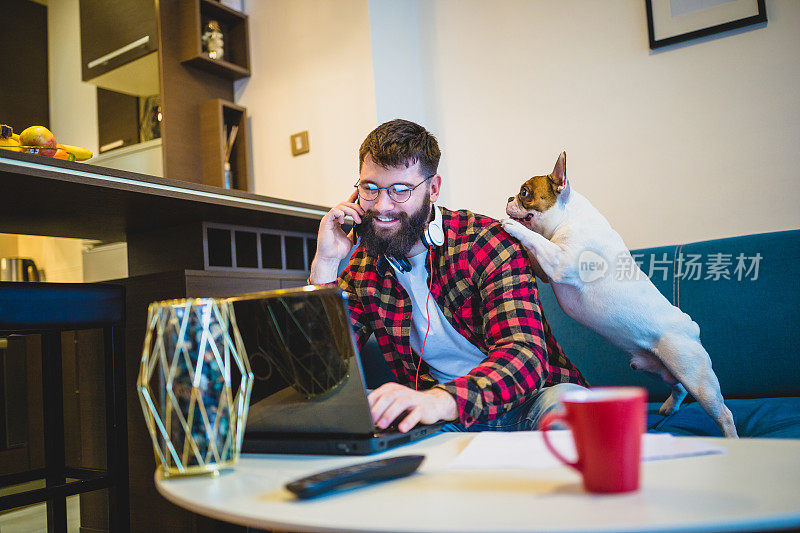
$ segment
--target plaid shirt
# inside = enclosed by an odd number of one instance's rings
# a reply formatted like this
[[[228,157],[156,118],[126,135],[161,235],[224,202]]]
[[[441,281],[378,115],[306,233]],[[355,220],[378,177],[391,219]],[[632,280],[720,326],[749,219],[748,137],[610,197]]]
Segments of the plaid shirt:
[[[556,341],[542,313],[536,282],[525,252],[516,240],[512,239],[495,220],[466,211],[451,211],[441,207],[445,244],[433,250],[434,273],[431,294],[449,323],[462,335],[485,354],[485,359],[466,375],[439,385],[428,371],[430,367],[422,360],[420,371],[420,388],[440,387],[455,397],[460,421],[466,426],[487,421],[525,401],[541,387],[567,382],[587,385],[581,374],[567,358]],[[354,250],[350,261],[338,280],[339,286],[348,293],[351,319],[359,348],[374,334],[388,364],[400,383],[413,387],[419,358],[410,345],[412,302],[385,259],[367,255],[362,245]]]

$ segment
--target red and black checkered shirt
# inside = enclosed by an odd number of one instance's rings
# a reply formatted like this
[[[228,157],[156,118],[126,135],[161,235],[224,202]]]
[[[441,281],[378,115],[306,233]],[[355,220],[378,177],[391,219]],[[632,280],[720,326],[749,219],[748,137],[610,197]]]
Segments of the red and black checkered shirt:
[[[456,399],[460,421],[467,426],[488,420],[522,403],[542,387],[567,382],[587,385],[577,368],[569,361],[556,341],[542,313],[535,279],[525,252],[520,245],[505,232],[496,220],[466,211],[452,211],[441,207],[445,244],[433,250],[434,271],[431,294],[449,323],[462,335],[485,354],[485,359],[467,374],[445,383],[437,384],[424,360],[420,369],[420,388],[441,387]],[[388,364],[400,383],[413,387],[419,358],[410,345],[412,301],[386,261],[367,254],[363,246],[358,246],[338,280],[339,287],[348,292],[351,318],[359,348],[363,347],[370,334],[374,334]]]

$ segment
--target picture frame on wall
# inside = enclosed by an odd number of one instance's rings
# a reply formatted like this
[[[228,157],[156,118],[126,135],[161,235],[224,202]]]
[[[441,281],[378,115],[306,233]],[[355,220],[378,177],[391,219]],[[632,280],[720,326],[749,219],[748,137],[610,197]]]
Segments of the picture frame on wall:
[[[674,44],[753,25],[767,22],[765,0],[645,0],[647,15],[649,43],[651,50]]]

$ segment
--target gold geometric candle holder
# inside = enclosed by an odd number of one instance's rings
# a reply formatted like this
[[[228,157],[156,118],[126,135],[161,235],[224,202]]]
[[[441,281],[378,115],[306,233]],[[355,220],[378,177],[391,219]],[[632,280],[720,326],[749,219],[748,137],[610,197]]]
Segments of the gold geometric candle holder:
[[[137,388],[144,415],[153,443],[156,459],[166,476],[216,472],[237,462],[241,450],[253,377],[231,304],[222,300],[204,298],[155,302],[149,305],[147,327],[137,383]]]

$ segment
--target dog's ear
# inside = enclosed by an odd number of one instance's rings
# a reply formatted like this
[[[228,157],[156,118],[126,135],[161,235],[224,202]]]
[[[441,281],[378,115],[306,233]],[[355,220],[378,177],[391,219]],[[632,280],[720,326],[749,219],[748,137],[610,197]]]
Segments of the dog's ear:
[[[566,169],[566,152],[562,151],[557,160],[550,178],[554,185],[557,192],[562,192],[568,187]]]

